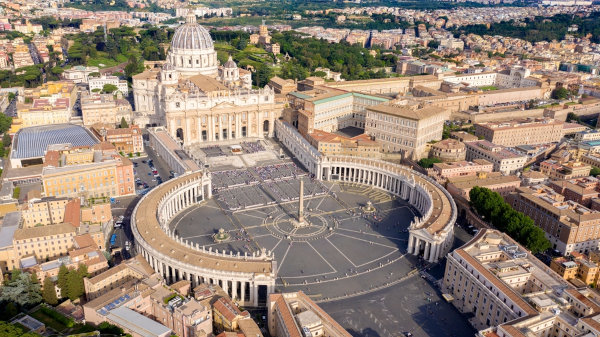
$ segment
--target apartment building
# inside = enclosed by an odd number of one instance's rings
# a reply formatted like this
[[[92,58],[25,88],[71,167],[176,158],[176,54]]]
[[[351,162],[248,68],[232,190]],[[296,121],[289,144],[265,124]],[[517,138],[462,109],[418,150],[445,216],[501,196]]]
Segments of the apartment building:
[[[213,322],[215,327],[217,331],[237,331],[239,328],[239,323],[240,321],[251,317],[248,311],[241,311],[235,303],[233,303],[229,297],[220,297],[217,301],[213,303]]]
[[[442,291],[452,298],[453,304],[460,312],[471,315],[469,320],[475,329],[479,330],[478,336],[494,336],[519,337],[527,335],[572,337],[582,336],[591,331],[597,331],[590,319],[595,320],[600,310],[600,306],[596,303],[594,294],[586,289],[578,291],[575,287],[558,275],[506,234],[495,230],[483,229],[468,243],[448,255],[442,286]]]
[[[445,162],[450,162],[463,161],[466,157],[466,148],[463,142],[455,139],[446,139],[435,143],[436,144],[431,145],[431,149],[429,155],[431,157],[437,158]]]
[[[74,246],[74,238],[77,234],[76,227],[66,222],[61,224],[17,229],[14,234],[13,241],[13,246],[18,260],[30,256],[35,256],[36,260],[41,261],[48,259],[66,255]]]
[[[377,159],[381,158],[381,147],[379,143],[372,140],[368,135],[363,134],[353,137],[347,137],[335,133],[331,133],[320,130],[315,130],[306,136],[306,138],[312,146],[314,146],[320,153],[327,155],[333,155],[356,156],[368,158],[373,158]]]
[[[111,144],[105,142],[92,146],[73,147],[66,145],[50,146],[46,153],[42,173],[42,184],[46,196],[63,197],[111,197],[135,194],[135,186],[133,170],[133,164],[130,160],[119,155]]]
[[[365,133],[373,137],[376,141],[380,143],[383,151],[390,152],[399,152],[412,159],[418,159],[426,156],[427,142],[441,140],[444,122],[449,118],[450,113],[442,108],[430,106],[422,108],[417,105],[412,105],[380,104],[367,108],[366,114]]]
[[[86,247],[69,251],[67,256],[60,257],[54,260],[43,262],[36,261],[35,265],[25,268],[26,271],[33,272],[36,274],[41,284],[46,277],[53,278],[57,278],[61,266],[63,265],[70,269],[77,269],[81,265],[85,265],[87,269],[88,274],[92,275],[96,275],[108,269],[109,267],[107,259],[100,250],[95,249],[95,247]]]
[[[434,163],[432,170],[432,174],[440,177],[443,179],[447,179],[456,177],[467,176],[474,176],[481,172],[486,172],[491,173],[493,170],[493,164],[483,159],[477,159],[471,162],[463,161],[452,162],[448,163]]]
[[[156,287],[153,293],[149,295],[152,308],[152,315],[150,315],[154,320],[164,325],[173,331],[175,335],[183,337],[206,337],[212,335],[213,327],[212,311],[211,306],[193,299],[186,298],[187,293],[182,293],[176,290],[177,283],[168,288],[166,287]],[[180,281],[188,284],[189,289],[189,281]]]
[[[469,194],[471,189],[476,186],[488,188],[504,197],[508,196],[508,195],[521,185],[521,181],[518,177],[511,175],[505,176],[498,172],[487,172],[481,171],[474,175],[458,176],[449,178],[446,185],[446,188],[451,195],[456,198],[459,197],[465,200],[470,200]]]
[[[566,199],[551,188],[543,185],[535,185],[528,187],[520,187],[510,194],[507,199],[514,209],[523,213],[533,219],[534,223],[543,230],[555,249],[564,254],[568,254],[572,252],[586,253],[592,250],[597,250],[600,246],[600,212],[588,208],[576,202]]]
[[[527,156],[514,152],[503,146],[492,143],[486,140],[481,140],[477,141],[467,142],[465,144],[467,150],[466,157],[466,161],[473,161],[476,159],[483,159],[491,162],[494,166],[494,171],[500,172],[506,175],[513,174],[522,169],[527,161]]]
[[[128,84],[126,80],[122,80],[116,76],[104,74],[98,77],[95,76],[88,78],[89,93],[94,93],[103,90],[104,85],[110,84],[116,86],[118,91],[124,96],[128,96]]]
[[[72,116],[71,104],[68,98],[59,98],[51,102],[49,99],[43,98],[33,99],[32,104],[21,103],[17,103],[17,115],[21,122],[21,127],[26,127],[69,123]]]
[[[278,293],[270,294],[267,308],[268,312],[268,328],[271,336],[286,337],[317,336],[340,337],[350,337],[351,335],[308,296],[301,291],[290,293]]]
[[[58,124],[69,123],[72,116],[72,109],[77,97],[77,91],[74,83],[69,81],[58,81],[54,82],[47,82],[38,87],[25,89],[23,95],[19,95],[19,100],[16,107],[18,116],[21,121],[21,127],[25,127]]]
[[[144,148],[142,130],[136,125],[132,125],[126,128],[115,128],[114,125],[108,124],[96,124],[91,127],[92,131],[97,138],[104,142],[107,142],[115,146],[116,150],[128,154],[130,153],[135,154],[144,152]]]
[[[584,285],[589,285],[596,284],[600,275],[600,270],[597,264],[590,260],[583,254],[572,252],[569,257],[559,257],[552,260],[549,267],[555,272],[566,280],[572,281],[572,283],[580,285],[576,280],[582,281]]]
[[[558,180],[552,181],[547,185],[555,190],[559,194],[563,195],[567,200],[571,200],[589,208],[591,205],[593,199],[597,199],[600,193],[600,181],[597,177],[588,176],[567,180]]]
[[[64,222],[65,208],[70,199],[68,198],[43,198],[29,201],[23,205],[21,215],[23,222],[23,227],[28,228],[41,225],[59,224]]]
[[[589,176],[591,170],[591,166],[583,162],[575,161],[570,161],[565,163],[561,163],[557,161],[552,159],[548,159],[540,163],[540,172],[546,175],[552,180],[565,180]]]
[[[62,76],[65,80],[69,80],[75,83],[88,83],[88,79],[90,74],[95,73],[99,73],[99,68],[94,66],[84,66],[78,65],[80,66],[75,66],[69,69],[64,70]]]
[[[132,118],[132,108],[130,103],[120,95],[106,94],[89,94],[84,91],[81,95],[81,107],[84,125],[89,126],[97,124],[111,124],[115,125],[120,123],[124,118],[127,123],[130,123]]]
[[[137,256],[109,269],[106,271],[93,277],[84,278],[85,295],[88,300],[91,300],[99,297],[115,289],[120,289],[120,287],[132,281],[139,281],[152,278],[156,273],[146,261],[139,254]]]
[[[502,122],[493,122],[479,123],[475,124],[475,135],[480,136],[492,143],[509,147],[520,145],[531,145],[551,143],[560,141],[563,136],[563,132],[564,122],[549,118],[529,118]]]

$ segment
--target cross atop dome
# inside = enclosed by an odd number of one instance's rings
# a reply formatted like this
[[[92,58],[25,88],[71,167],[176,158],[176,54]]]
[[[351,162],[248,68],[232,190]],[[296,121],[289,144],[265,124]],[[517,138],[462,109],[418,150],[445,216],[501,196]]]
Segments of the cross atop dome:
[[[190,24],[194,24],[197,23],[197,19],[195,14],[191,11],[187,14],[186,19],[186,23]]]

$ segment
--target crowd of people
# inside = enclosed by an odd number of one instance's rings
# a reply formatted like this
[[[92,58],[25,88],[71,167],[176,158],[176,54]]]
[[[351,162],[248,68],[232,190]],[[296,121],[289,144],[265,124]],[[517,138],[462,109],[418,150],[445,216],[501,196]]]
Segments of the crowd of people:
[[[266,182],[270,181],[301,177],[306,175],[306,172],[297,167],[294,163],[286,163],[282,164],[277,164],[258,167],[253,168],[254,172],[259,176],[261,180]]]
[[[256,141],[254,142],[242,142],[240,145],[245,153],[249,154],[254,153],[260,152],[265,150],[264,146],[259,142],[261,141]]]
[[[213,191],[218,191],[223,189],[235,187],[245,185],[250,185],[258,183],[258,179],[254,176],[246,169],[241,169],[239,170],[228,170],[224,171],[212,172],[212,185]]]

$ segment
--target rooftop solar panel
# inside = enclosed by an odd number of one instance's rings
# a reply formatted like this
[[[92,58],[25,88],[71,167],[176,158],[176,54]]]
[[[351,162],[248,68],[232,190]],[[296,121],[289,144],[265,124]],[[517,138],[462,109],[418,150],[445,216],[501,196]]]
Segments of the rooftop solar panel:
[[[32,127],[21,129],[17,134],[12,157],[17,159],[43,157],[48,145],[69,143],[75,146],[90,146],[99,143],[88,130],[81,126],[69,124],[60,124],[58,125],[51,125]]]

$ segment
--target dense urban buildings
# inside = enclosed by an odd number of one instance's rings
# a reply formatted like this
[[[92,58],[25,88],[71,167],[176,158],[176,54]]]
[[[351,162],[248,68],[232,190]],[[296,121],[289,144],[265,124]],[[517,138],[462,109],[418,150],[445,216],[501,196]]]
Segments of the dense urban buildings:
[[[209,8],[189,0],[67,2],[14,0],[0,5],[0,132],[4,161],[0,161],[0,314],[6,331],[28,330],[42,334],[129,334],[133,336],[230,337],[294,337],[369,335],[518,337],[525,336],[592,337],[600,334],[600,297],[596,290],[600,276],[599,214],[600,121],[599,7],[589,1],[553,0],[514,5],[512,1],[476,0],[477,6],[446,3],[375,5],[318,2],[296,7],[269,2],[249,2],[234,8]]]

